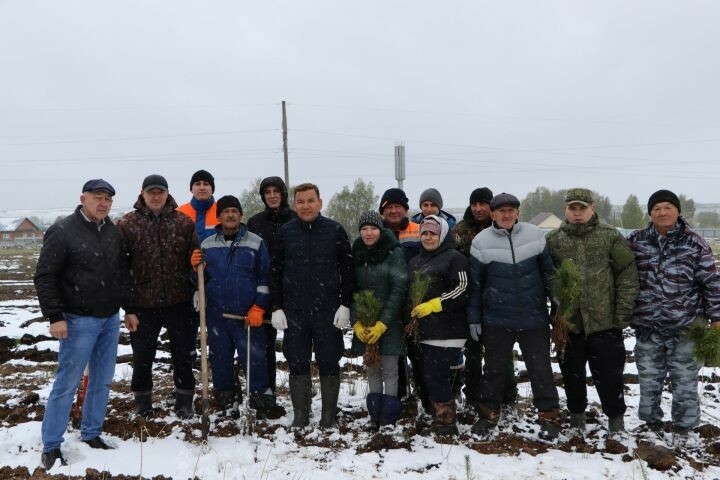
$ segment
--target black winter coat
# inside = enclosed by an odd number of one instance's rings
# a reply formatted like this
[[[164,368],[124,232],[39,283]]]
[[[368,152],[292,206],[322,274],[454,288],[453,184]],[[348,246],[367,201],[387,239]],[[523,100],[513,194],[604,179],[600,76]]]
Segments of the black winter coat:
[[[354,275],[351,248],[347,234],[339,223],[320,215],[312,223],[306,223],[297,218],[283,225],[279,230],[271,255],[271,277],[270,286],[272,310],[281,309],[308,311],[335,311],[340,304],[350,308],[354,286]]]
[[[287,206],[282,206],[276,210],[267,208],[263,211],[252,216],[247,223],[247,227],[249,231],[258,235],[265,240],[269,251],[271,252],[279,231],[280,227],[284,224],[297,217],[296,213]]]
[[[126,245],[119,231],[108,217],[99,231],[96,224],[85,219],[79,205],[73,214],[59,221],[49,228],[43,239],[43,245],[37,265],[34,280],[42,313],[53,322],[64,320],[63,313],[100,317],[107,317],[118,312],[120,306],[127,308],[132,302],[132,282]]]
[[[424,298],[424,302],[437,297],[441,298],[442,311],[419,319],[420,341],[431,340],[466,339],[468,329],[465,310],[467,301],[468,271],[468,260],[464,255],[455,249],[455,244],[452,236],[448,234],[440,246],[435,251],[428,251],[423,248],[420,254],[414,257],[410,262],[408,268],[408,283],[412,284],[416,272],[429,276],[432,281]]]

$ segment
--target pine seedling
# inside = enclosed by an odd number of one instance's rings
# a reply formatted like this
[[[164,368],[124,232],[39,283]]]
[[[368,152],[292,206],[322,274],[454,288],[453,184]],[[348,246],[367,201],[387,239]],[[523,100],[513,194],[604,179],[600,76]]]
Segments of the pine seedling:
[[[705,320],[701,319],[693,323],[685,334],[694,342],[694,355],[697,361],[706,366],[711,367],[720,367],[720,329],[713,328],[709,328]]]
[[[569,340],[570,319],[579,308],[579,301],[582,293],[581,276],[579,271],[573,260],[567,259],[562,261],[560,265],[556,270],[554,274],[553,293],[554,299],[558,305],[553,320],[552,340],[555,346],[556,351],[561,358]]]
[[[414,276],[409,288],[409,296],[411,303],[411,307],[413,308],[423,302],[431,284],[432,280],[429,276],[424,274],[419,271],[415,271]],[[405,332],[411,336],[417,344],[419,341],[419,326],[417,317],[411,317],[410,321],[405,328]]]
[[[374,291],[366,289],[361,291],[356,292],[353,296],[357,320],[365,327],[373,327],[377,323],[382,308],[381,303],[374,295]],[[381,360],[378,342],[365,345],[365,352],[363,357],[364,365],[372,367],[376,367],[380,364]]]

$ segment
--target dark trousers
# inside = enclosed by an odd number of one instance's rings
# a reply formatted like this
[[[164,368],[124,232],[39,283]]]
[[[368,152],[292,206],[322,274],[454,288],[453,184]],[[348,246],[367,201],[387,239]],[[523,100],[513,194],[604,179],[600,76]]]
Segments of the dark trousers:
[[[423,379],[427,397],[432,401],[442,403],[451,401],[454,397],[452,389],[452,378],[453,374],[450,367],[456,365],[458,356],[461,352],[461,348],[444,347],[422,344],[420,348],[423,367]]]
[[[550,338],[549,327],[531,330],[516,330],[499,327],[484,326],[482,337],[482,342],[485,353],[485,368],[481,386],[481,401],[483,405],[493,410],[499,410],[502,402],[502,397],[506,386],[507,360],[513,349],[515,342],[519,343],[527,371],[530,378],[534,406],[541,412],[559,408],[559,399],[553,376],[550,357]]]
[[[423,370],[422,346],[415,343],[413,339],[409,337],[405,337],[407,352],[406,356],[399,356],[398,361],[398,397],[403,398],[410,393],[411,387],[407,382],[413,382],[415,389],[415,395],[425,404],[428,400],[425,385]],[[411,367],[409,368],[407,362],[409,359]]]
[[[277,331],[271,324],[263,324],[262,328],[263,328],[265,336],[265,353],[267,365],[267,373],[268,385],[275,393],[276,387],[277,366],[276,363],[276,351]]]
[[[176,389],[189,391],[193,391],[195,387],[195,380],[192,369],[195,346],[195,339],[193,335],[192,307],[190,302],[183,302],[172,306],[157,308],[138,308],[137,314],[139,321],[138,330],[130,333],[131,345],[133,352],[133,370],[131,388],[135,392],[151,391],[153,386],[152,375],[152,366],[155,359],[159,335],[162,327],[166,328],[170,342],[171,356],[173,367],[173,378]]]
[[[333,325],[334,311],[305,312],[285,310],[288,326],[284,333],[283,352],[289,365],[290,375],[297,376],[310,374],[310,362],[314,346],[315,359],[321,376],[338,376],[340,371],[339,362],[344,350],[342,332]]]
[[[587,337],[581,334],[570,334],[569,340],[560,364],[566,393],[568,410],[572,413],[584,412],[587,406],[586,363],[589,364],[591,374],[600,399],[603,411],[610,418],[623,415],[625,411],[623,372],[626,358],[626,353],[621,329],[611,329],[591,334]]]
[[[481,400],[481,385],[483,374],[483,351],[482,341],[475,341],[471,338],[468,338],[465,344],[465,382],[464,393],[469,403],[479,403]],[[514,356],[512,350],[508,358],[505,382],[505,386],[502,397],[502,404],[514,404],[517,396],[517,382],[514,369]]]

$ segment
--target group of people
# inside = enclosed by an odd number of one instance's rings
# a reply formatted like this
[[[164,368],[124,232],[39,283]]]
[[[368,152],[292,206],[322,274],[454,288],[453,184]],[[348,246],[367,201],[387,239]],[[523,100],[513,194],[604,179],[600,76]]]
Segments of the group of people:
[[[513,195],[480,188],[473,190],[461,221],[444,211],[441,193],[431,187],[420,195],[420,212],[410,219],[406,192],[395,187],[383,192],[378,211],[365,211],[358,220],[358,237],[352,244],[341,224],[320,214],[323,204],[317,185],[308,182],[296,186],[291,210],[286,185],[279,176],[262,179],[259,193],[266,208],[244,223],[241,201],[230,195],[214,200],[214,177],[201,169],[190,178],[191,201],[178,207],[162,175],[146,176],[133,209],[114,224],[108,216],[116,190],[102,178],[85,182],[76,212],[52,226],[46,233],[34,279],[42,312],[50,321],[50,335],[60,340],[57,375],[47,402],[42,428],[42,464],[49,469],[57,460],[64,461],[60,448],[77,384],[87,364],[89,377],[80,435],[91,448],[112,448],[100,437],[114,371],[122,307],[133,350],[132,388],[137,415],[152,414],[152,367],[162,326],[168,331],[173,368],[175,411],[180,418],[193,417],[194,373],[199,311],[205,308],[214,398],[219,407],[236,412],[240,394],[234,366],[236,353],[249,364],[250,405],[262,414],[276,407],[276,331],[283,331],[283,352],[288,364],[293,428],[309,426],[312,391],[311,361],[313,354],[319,373],[322,408],[319,423],[323,428],[335,428],[340,385],[340,360],[344,351],[343,330],[353,328],[352,350],[357,356],[374,350],[379,357],[365,364],[368,382],[367,407],[372,428],[397,422],[404,398],[419,398],[438,435],[457,434],[456,400],[460,386],[478,418],[471,431],[480,436],[490,435],[504,412],[512,412],[517,396],[513,347],[518,342],[528,373],[542,437],[553,440],[560,433],[563,419],[551,366],[551,308],[563,300],[554,295],[555,271],[570,260],[580,274],[577,306],[567,317],[568,341],[559,359],[572,429],[584,430],[587,404],[586,363],[589,367],[611,434],[624,432],[624,327],[636,329],[635,353],[641,393],[639,415],[650,431],[664,429],[660,397],[668,375],[673,387],[672,430],[681,440],[700,420],[697,374],[701,366],[693,355],[693,342],[683,333],[697,320],[720,329],[720,279],[709,246],[683,219],[678,196],[665,189],[652,194],[648,202],[649,225],[626,238],[596,216],[592,191],[582,187],[567,190],[564,225],[548,234],[530,223],[520,222],[520,201]],[[206,305],[194,293],[203,281]]]

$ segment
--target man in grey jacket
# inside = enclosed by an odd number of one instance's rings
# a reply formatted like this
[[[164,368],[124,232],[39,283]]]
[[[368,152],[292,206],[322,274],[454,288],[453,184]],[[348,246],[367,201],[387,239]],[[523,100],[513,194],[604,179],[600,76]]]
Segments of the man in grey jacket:
[[[473,433],[487,437],[499,421],[501,402],[506,380],[507,360],[517,340],[519,345],[526,363],[533,394],[533,404],[538,409],[541,428],[540,437],[547,439],[555,439],[560,431],[559,397],[554,383],[550,357],[550,334],[547,301],[551,294],[552,277],[554,269],[543,232],[537,227],[528,223],[518,223],[520,202],[514,195],[502,193],[493,198],[490,205],[493,225],[479,233],[472,242],[470,261],[470,297],[467,311],[471,337],[478,339],[482,330],[482,344],[485,351],[485,369],[481,384],[481,400],[478,410],[480,418],[472,428]]]

